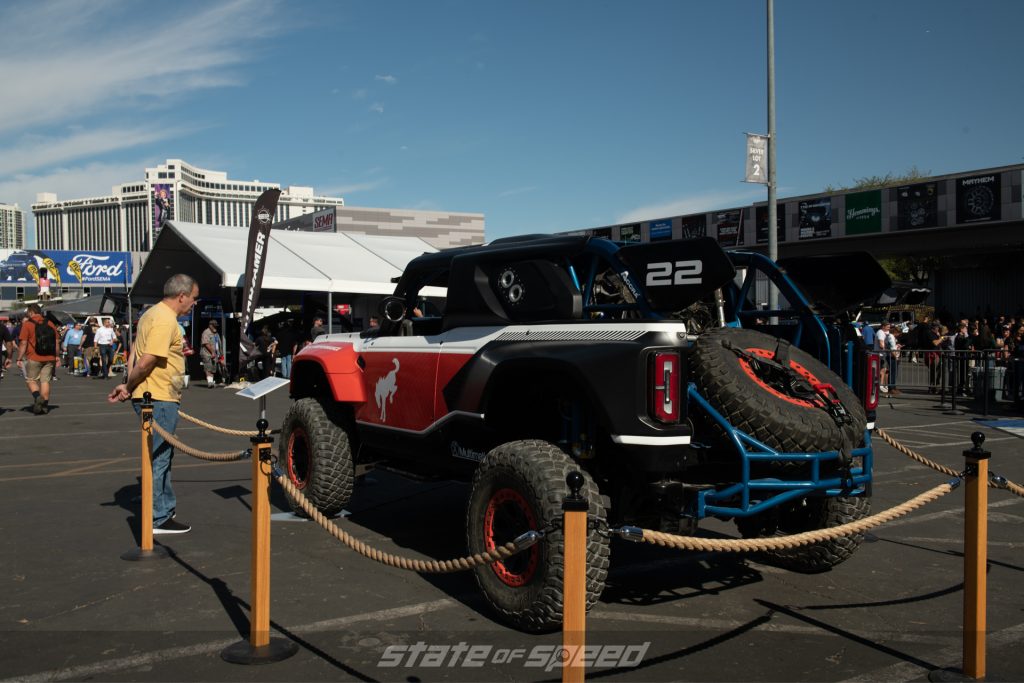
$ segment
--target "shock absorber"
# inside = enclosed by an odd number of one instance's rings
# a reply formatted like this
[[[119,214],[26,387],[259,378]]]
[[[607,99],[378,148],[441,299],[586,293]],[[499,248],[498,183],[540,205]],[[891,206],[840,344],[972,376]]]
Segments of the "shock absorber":
[[[715,304],[718,318],[719,327],[726,327],[723,289],[717,288],[714,293]]]

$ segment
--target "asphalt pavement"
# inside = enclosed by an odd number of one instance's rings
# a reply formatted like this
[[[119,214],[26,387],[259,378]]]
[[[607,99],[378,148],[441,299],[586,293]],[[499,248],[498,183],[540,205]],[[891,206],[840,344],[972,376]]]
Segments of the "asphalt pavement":
[[[0,581],[0,680],[146,681],[561,680],[557,659],[560,634],[526,635],[502,626],[485,608],[471,574],[422,575],[382,566],[353,553],[313,523],[290,516],[279,490],[273,494],[271,619],[274,636],[296,642],[299,654],[285,661],[250,667],[225,663],[220,651],[248,636],[250,608],[250,462],[208,463],[177,454],[173,469],[179,516],[194,527],[188,535],[156,537],[172,554],[165,560],[126,562],[119,557],[139,544],[133,497],[139,493],[139,421],[127,405],[108,405],[104,396],[116,382],[58,375],[48,416],[32,415],[30,394],[14,372],[0,382]],[[865,681],[925,680],[930,671],[961,665],[963,580],[963,487],[910,515],[875,529],[851,559],[827,573],[794,574],[736,554],[688,553],[615,541],[606,591],[587,619],[587,639],[605,664],[588,670],[588,678],[630,681]],[[386,472],[371,472],[359,485],[341,525],[366,543],[409,556],[444,559],[464,555],[465,486],[448,482],[411,482]],[[987,680],[1024,680],[1024,559],[1024,498],[990,489],[987,636]],[[906,445],[949,467],[961,469],[972,431],[984,432],[993,471],[1024,483],[1024,440],[1007,432],[977,425],[971,402],[955,415],[929,395],[908,393],[884,401],[877,423]],[[921,493],[946,479],[877,440],[873,511],[881,511]],[[226,389],[192,385],[184,396],[183,409],[211,423],[239,429],[254,429],[259,405]],[[189,445],[212,452],[244,448],[249,442],[182,422],[177,436]],[[277,427],[289,403],[286,388],[268,398],[268,419]],[[736,535],[733,524],[711,522],[702,533]]]

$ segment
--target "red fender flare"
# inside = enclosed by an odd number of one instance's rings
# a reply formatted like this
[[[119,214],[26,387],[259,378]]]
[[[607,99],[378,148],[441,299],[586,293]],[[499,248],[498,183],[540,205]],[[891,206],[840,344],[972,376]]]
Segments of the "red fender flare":
[[[351,343],[326,341],[306,346],[293,359],[291,392],[294,396],[296,391],[295,378],[302,375],[302,367],[312,363],[318,365],[325,375],[331,388],[334,400],[338,402],[355,403],[365,403],[366,397],[363,376],[363,372],[358,363],[358,354]]]

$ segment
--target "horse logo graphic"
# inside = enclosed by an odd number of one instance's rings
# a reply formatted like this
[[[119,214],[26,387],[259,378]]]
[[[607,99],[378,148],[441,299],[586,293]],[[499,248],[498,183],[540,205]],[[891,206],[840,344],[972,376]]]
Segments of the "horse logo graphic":
[[[394,369],[378,379],[375,386],[375,395],[376,403],[380,411],[380,418],[382,422],[386,421],[387,402],[393,403],[395,394],[397,391],[397,373],[400,367],[399,359],[393,358]]]

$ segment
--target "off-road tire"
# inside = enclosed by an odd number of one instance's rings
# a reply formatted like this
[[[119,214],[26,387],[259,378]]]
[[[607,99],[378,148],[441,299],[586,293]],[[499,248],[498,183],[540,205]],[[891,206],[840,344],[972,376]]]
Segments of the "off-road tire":
[[[580,468],[558,447],[546,441],[526,440],[506,443],[490,451],[478,467],[472,483],[467,512],[467,539],[470,552],[477,553],[485,548],[485,538],[490,534],[497,544],[503,543],[526,531],[526,521],[531,515],[539,530],[553,523],[558,525],[533,547],[503,563],[475,567],[474,574],[485,599],[502,620],[516,628],[529,632],[542,632],[558,628],[562,621],[564,568],[564,538],[560,522],[563,518],[562,503],[568,492],[565,475]],[[609,562],[609,541],[597,529],[589,528],[587,543],[586,605],[588,610],[595,604],[604,588]],[[528,505],[529,511],[520,524],[500,535],[494,528],[494,507],[488,524],[488,508],[504,499],[503,505]],[[596,485],[584,472],[585,484],[582,490],[589,502],[589,519],[605,521],[606,513]]]
[[[809,498],[795,501],[750,518],[737,518],[736,523],[741,534],[747,538],[772,536],[777,533],[790,534],[834,527],[864,518],[870,513],[870,499],[863,496],[851,497]],[[769,564],[804,573],[816,573],[827,571],[846,560],[854,553],[864,540],[864,534],[854,534],[815,544],[759,553],[758,558]]]
[[[289,478],[315,506],[323,514],[329,517],[337,515],[350,500],[353,489],[354,471],[351,442],[351,427],[343,411],[335,406],[326,406],[315,398],[303,398],[293,403],[285,417],[282,428],[279,452],[281,467]],[[292,510],[298,515],[306,515],[291,497],[287,496]]]
[[[802,405],[771,392],[746,372],[739,356],[725,344],[745,350],[756,349],[774,353],[778,344],[776,338],[754,330],[724,327],[708,331],[700,336],[695,345],[691,366],[697,388],[708,401],[730,424],[772,448],[784,452],[811,452],[837,450],[843,445],[843,434],[833,418],[822,408],[810,405]],[[798,364],[820,382],[833,385],[839,399],[852,418],[852,424],[842,427],[852,448],[862,444],[867,418],[861,402],[840,377],[815,358],[793,345],[789,352],[791,367]]]

